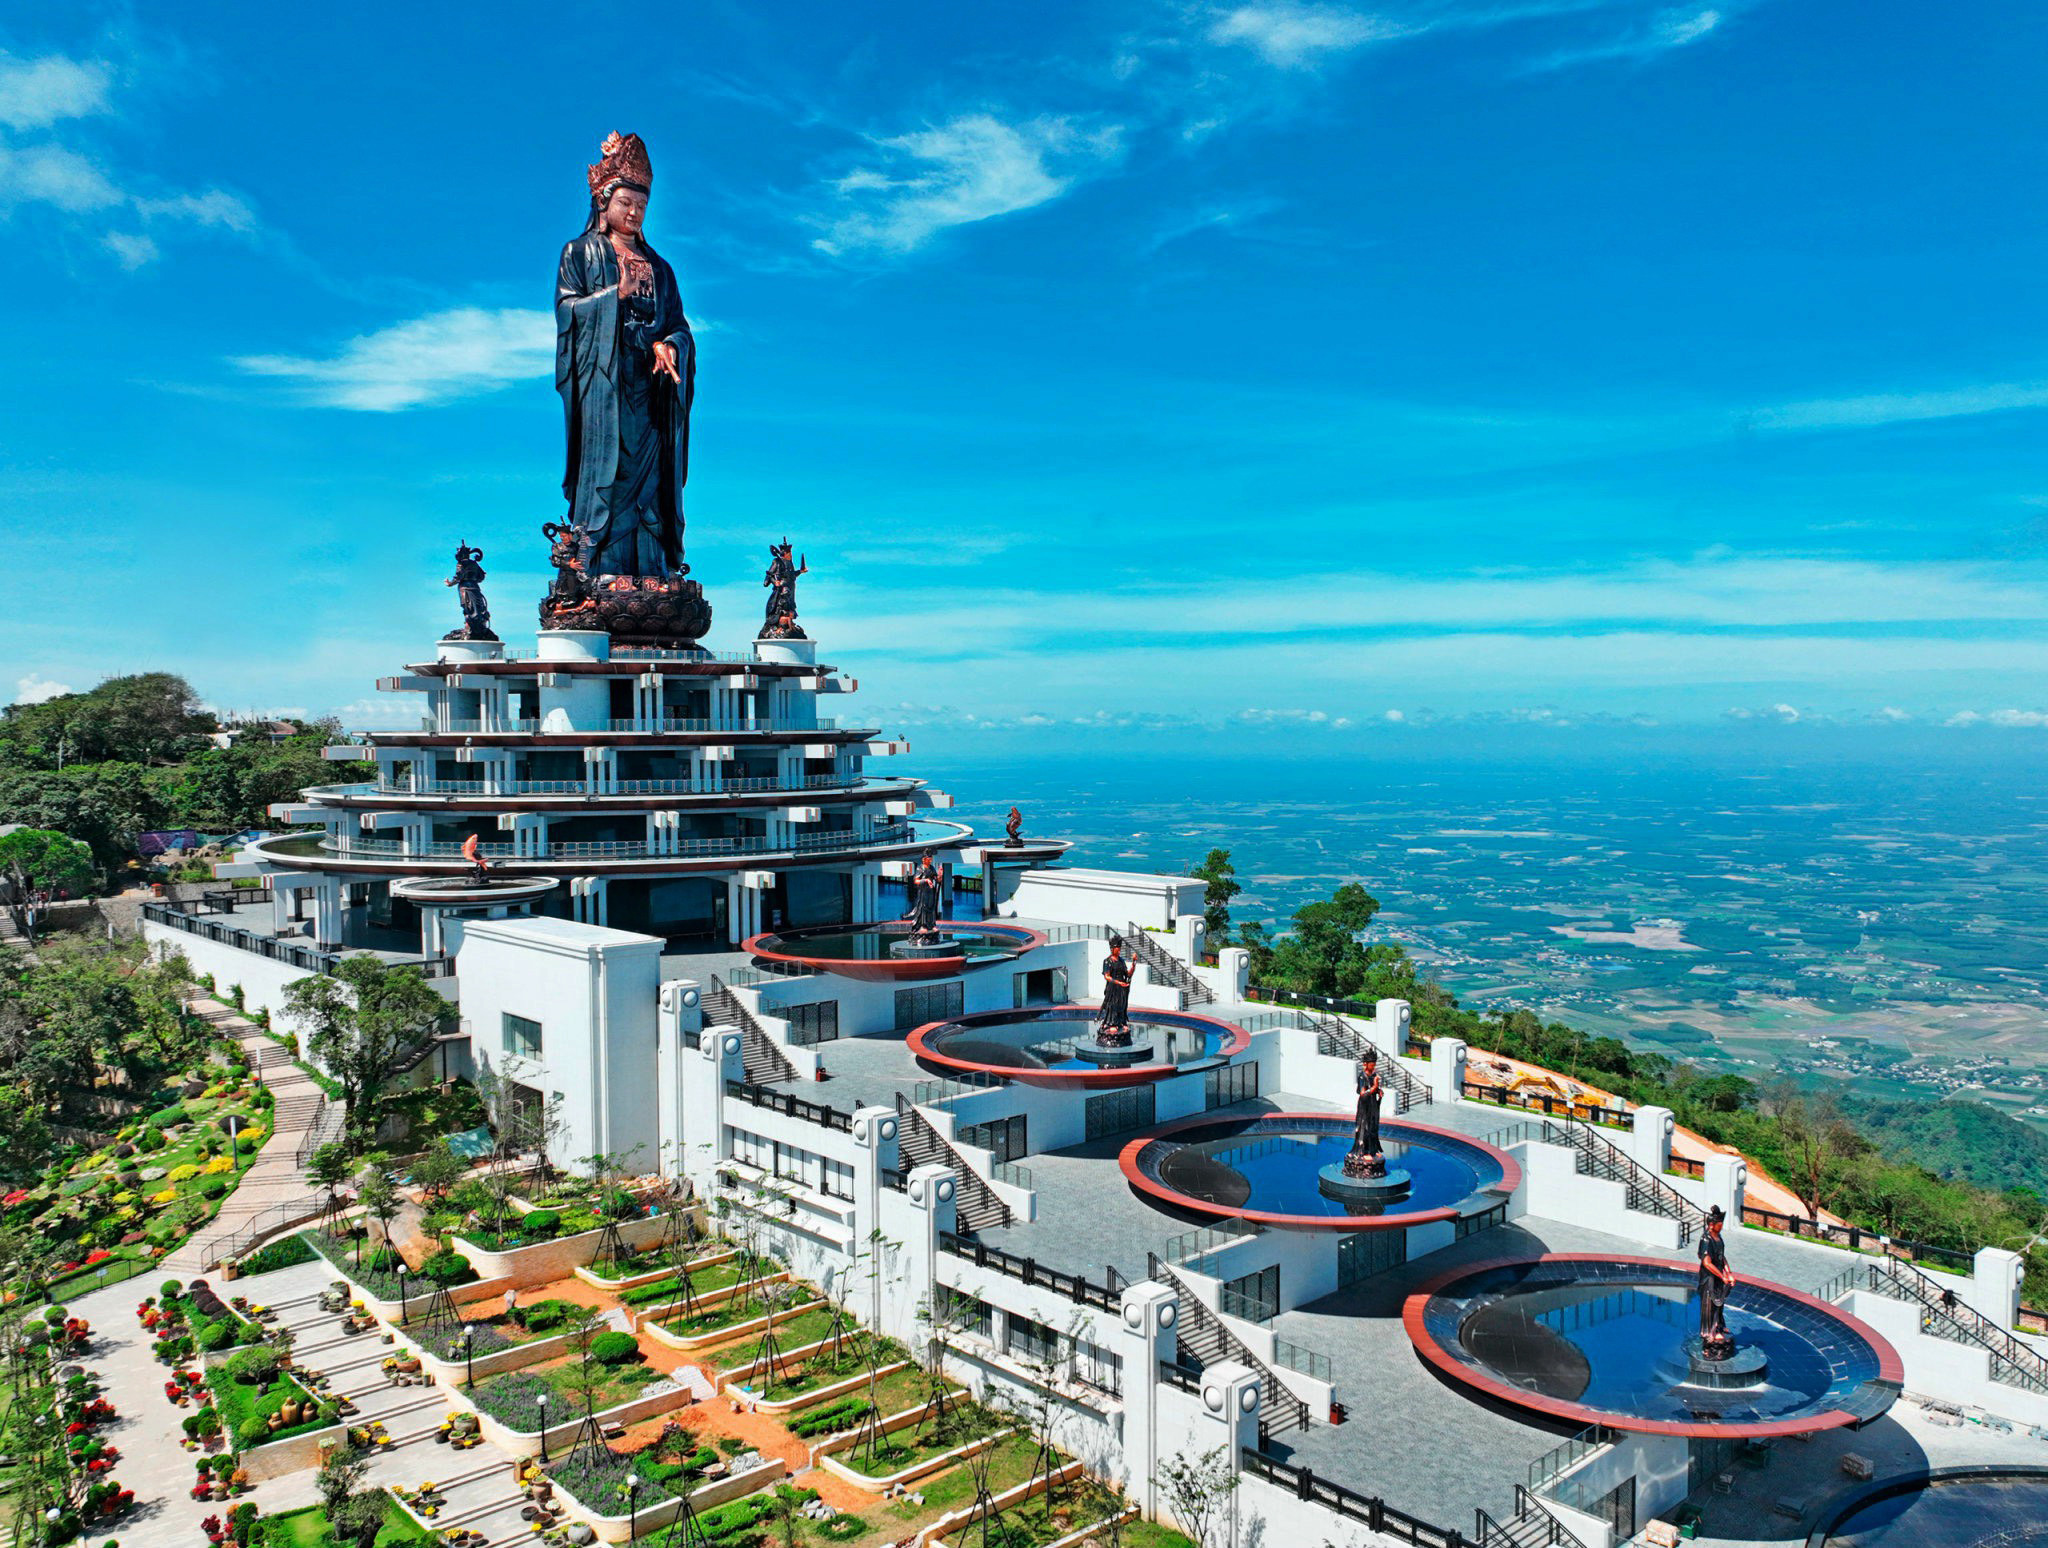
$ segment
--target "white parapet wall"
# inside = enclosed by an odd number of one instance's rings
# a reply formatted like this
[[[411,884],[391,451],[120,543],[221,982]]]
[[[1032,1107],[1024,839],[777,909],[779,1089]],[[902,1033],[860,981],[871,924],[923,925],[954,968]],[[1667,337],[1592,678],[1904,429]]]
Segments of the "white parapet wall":
[[[1183,916],[1202,914],[1204,883],[1193,877],[1062,867],[1030,870],[1019,878],[1010,906],[1018,917],[1059,923],[1105,924],[1120,932],[1129,924],[1160,931],[1173,931]]]

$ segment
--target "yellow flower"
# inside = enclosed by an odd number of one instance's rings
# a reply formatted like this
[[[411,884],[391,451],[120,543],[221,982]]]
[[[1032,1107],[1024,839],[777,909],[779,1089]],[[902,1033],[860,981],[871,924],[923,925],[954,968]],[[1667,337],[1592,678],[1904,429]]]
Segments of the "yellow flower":
[[[235,1162],[231,1157],[221,1156],[210,1161],[204,1169],[207,1174],[215,1174],[235,1170]]]
[[[115,1211],[114,1218],[118,1221],[127,1221],[135,1218],[137,1212],[133,1206],[124,1206]]]
[[[261,1126],[252,1126],[241,1130],[241,1141],[252,1141],[260,1143],[266,1133],[266,1129]]]
[[[158,1204],[164,1204],[172,1202],[177,1198],[176,1189],[167,1187],[158,1193],[151,1196],[151,1201]]]
[[[112,1197],[112,1202],[118,1206],[131,1202],[135,1195],[129,1191],[118,1191]]]
[[[195,1164],[186,1163],[173,1168],[167,1175],[167,1181],[174,1184],[188,1180],[199,1174],[199,1169]]]

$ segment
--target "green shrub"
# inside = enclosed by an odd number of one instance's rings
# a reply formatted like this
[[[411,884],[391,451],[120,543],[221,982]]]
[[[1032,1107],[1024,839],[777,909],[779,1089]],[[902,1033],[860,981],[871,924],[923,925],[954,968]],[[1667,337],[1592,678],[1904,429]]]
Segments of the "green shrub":
[[[516,1314],[524,1327],[531,1332],[543,1332],[560,1326],[567,1315],[570,1303],[557,1299],[549,1299],[518,1309]]]
[[[202,1182],[198,1190],[202,1197],[209,1200],[216,1200],[225,1196],[230,1190],[230,1185],[225,1177],[213,1177]]]
[[[523,1235],[538,1240],[546,1239],[555,1235],[560,1225],[560,1217],[557,1212],[550,1210],[535,1210],[526,1214],[519,1222],[518,1228]]]
[[[181,1282],[174,1279],[167,1279],[160,1284],[159,1291],[160,1297],[167,1300],[176,1298],[181,1295],[183,1287]]]
[[[468,1179],[458,1184],[447,1194],[446,1201],[449,1209],[466,1214],[489,1210],[494,1202],[488,1189],[479,1179]]]
[[[868,1530],[866,1521],[853,1515],[840,1514],[815,1527],[819,1535],[829,1541],[838,1542],[849,1542],[862,1536]]]
[[[262,1444],[269,1438],[270,1431],[264,1417],[253,1416],[243,1421],[236,1429],[235,1438],[238,1446],[242,1449],[246,1450]]]
[[[224,1363],[224,1368],[231,1379],[248,1384],[266,1384],[275,1378],[281,1363],[279,1351],[274,1347],[264,1343],[233,1353]]]
[[[136,1143],[139,1152],[152,1153],[163,1150],[168,1143],[160,1128],[147,1127],[138,1135]]]
[[[624,1189],[614,1189],[605,1196],[602,1206],[605,1213],[616,1219],[624,1219],[637,1213],[640,1207],[638,1202],[631,1193]]]
[[[316,1255],[311,1245],[301,1236],[294,1234],[268,1244],[240,1261],[240,1270],[245,1275],[255,1275],[311,1261]]]
[[[590,1357],[599,1363],[612,1366],[621,1365],[640,1358],[639,1346],[633,1335],[618,1331],[607,1331],[597,1335],[590,1343]]]
[[[234,1342],[235,1330],[233,1323],[226,1319],[218,1319],[205,1325],[198,1335],[198,1346],[202,1351],[213,1352],[229,1347]]]
[[[444,1285],[456,1285],[475,1277],[475,1270],[468,1260],[453,1250],[444,1250],[427,1257],[420,1266],[419,1273],[424,1277]]]
[[[170,1127],[188,1121],[188,1115],[182,1105],[172,1105],[151,1114],[146,1120],[146,1127],[160,1129]]]

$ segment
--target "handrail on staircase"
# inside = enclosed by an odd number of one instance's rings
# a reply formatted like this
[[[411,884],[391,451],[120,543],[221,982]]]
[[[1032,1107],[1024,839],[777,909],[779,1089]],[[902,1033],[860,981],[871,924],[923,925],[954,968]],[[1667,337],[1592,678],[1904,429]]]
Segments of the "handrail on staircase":
[[[1959,1298],[1951,1290],[1908,1261],[1888,1256],[1868,1261],[1867,1265],[1872,1290],[1880,1290],[1881,1282],[1888,1281],[1922,1306],[1923,1326],[1937,1318],[1950,1324],[1962,1337],[1956,1341],[1977,1344],[1994,1358],[1993,1379],[2002,1379],[1997,1368],[2001,1362],[2015,1379],[2005,1383],[2048,1394],[2048,1360]]]
[[[1306,1430],[1313,1423],[1307,1403],[1281,1381],[1271,1367],[1230,1330],[1219,1315],[1202,1302],[1179,1270],[1163,1262],[1155,1252],[1147,1251],[1149,1278],[1174,1285],[1180,1291],[1182,1332],[1215,1333],[1220,1348],[1259,1375],[1269,1406],[1276,1408],[1287,1423],[1272,1428],[1298,1427]]]

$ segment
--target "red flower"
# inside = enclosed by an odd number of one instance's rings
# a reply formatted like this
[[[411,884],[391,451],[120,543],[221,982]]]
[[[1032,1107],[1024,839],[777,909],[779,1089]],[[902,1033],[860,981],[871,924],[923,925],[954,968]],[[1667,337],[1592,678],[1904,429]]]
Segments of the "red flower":
[[[11,1207],[26,1201],[28,1197],[28,1191],[23,1189],[16,1189],[6,1194],[4,1198],[0,1198],[0,1205]]]
[[[111,1256],[110,1250],[102,1248],[95,1248],[89,1253],[84,1261],[88,1266],[96,1263]]]

